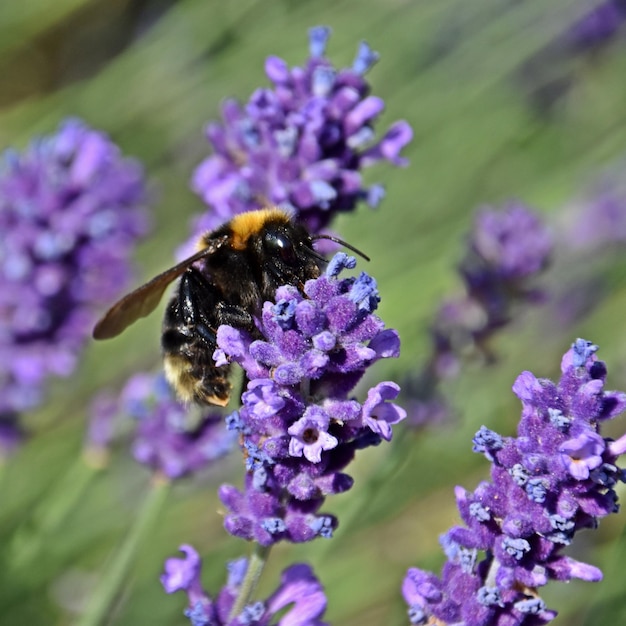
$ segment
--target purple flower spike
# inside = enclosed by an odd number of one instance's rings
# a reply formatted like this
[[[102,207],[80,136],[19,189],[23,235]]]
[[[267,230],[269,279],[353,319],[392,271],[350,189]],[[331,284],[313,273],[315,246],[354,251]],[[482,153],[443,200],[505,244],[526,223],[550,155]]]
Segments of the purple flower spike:
[[[432,352],[421,372],[408,379],[403,385],[409,410],[409,421],[416,426],[439,420],[448,412],[437,388],[440,382],[458,376],[463,360],[470,356],[478,357],[490,364],[495,358],[489,346],[490,339],[511,321],[514,313],[521,304],[540,302],[543,298],[542,292],[531,286],[531,282],[547,266],[552,248],[551,235],[539,217],[519,202],[511,201],[500,210],[484,209],[477,213],[473,229],[469,237],[467,253],[459,268],[467,293],[443,303],[432,326]]]
[[[621,393],[603,390],[607,367],[594,356],[598,346],[579,338],[561,360],[562,377],[558,383],[536,378],[529,372],[521,373],[512,388],[523,404],[517,437],[503,437],[483,426],[474,439],[474,451],[484,453],[492,463],[491,482],[483,482],[472,494],[459,487],[455,491],[459,511],[465,525],[452,528],[444,537],[443,543],[448,560],[440,578],[415,568],[409,570],[402,589],[412,624],[440,623],[447,624],[524,626],[549,623],[556,615],[537,594],[537,589],[551,580],[568,581],[574,578],[596,582],[603,576],[598,568],[563,555],[562,549],[571,543],[579,530],[596,527],[600,518],[617,511],[616,485],[626,474],[617,465],[617,457],[626,450],[626,436],[615,441],[605,439],[598,432],[608,405],[612,416],[625,409]]]
[[[353,389],[368,367],[379,359],[399,356],[399,340],[396,332],[385,328],[383,323],[374,313],[380,301],[375,281],[364,272],[357,277],[340,277],[341,272],[355,267],[355,259],[339,252],[330,262],[327,273],[305,284],[303,294],[293,285],[277,289],[276,303],[266,302],[257,325],[261,338],[255,340],[243,331],[223,326],[217,332],[220,355],[242,365],[250,382],[242,397],[243,407],[229,419],[230,428],[240,433],[248,471],[243,491],[228,485],[221,486],[220,498],[228,510],[224,524],[230,534],[268,546],[279,541],[304,542],[319,537],[330,538],[337,524],[334,517],[319,512],[327,495],[344,492],[352,486],[353,479],[342,471],[354,457],[356,451],[392,438],[391,427],[406,417],[405,411],[393,403],[399,392],[399,386],[392,382],[383,382],[370,389],[363,404],[352,397]]]
[[[0,419],[34,408],[42,401],[49,376],[69,376],[74,370],[83,347],[89,338],[99,309],[119,296],[131,277],[131,258],[136,240],[147,232],[146,187],[142,170],[138,163],[125,158],[105,134],[90,128],[78,120],[67,120],[55,134],[35,141],[22,153],[7,151],[0,158],[0,231],[6,235],[0,245]]]
[[[567,34],[567,40],[574,48],[582,51],[595,48],[609,43],[615,39],[626,23],[626,6],[619,0],[605,0],[599,3],[592,3],[588,11],[574,23]]]
[[[413,137],[407,122],[397,122],[377,141],[374,126],[384,107],[383,100],[369,94],[370,88],[363,76],[379,57],[365,42],[361,44],[352,68],[336,69],[324,55],[331,30],[323,26],[309,30],[310,56],[304,67],[290,68],[281,58],[269,57],[264,66],[272,87],[258,89],[244,106],[230,99],[223,106],[223,122],[209,125],[206,135],[215,153],[199,165],[193,176],[192,187],[212,210],[199,218],[194,227],[195,234],[210,230],[239,213],[272,204],[290,207],[312,232],[320,232],[338,212],[352,211],[362,199],[376,207],[382,197],[380,185],[364,186],[361,170],[383,160],[395,165],[406,165],[400,153]]]
[[[160,578],[167,594],[180,590],[187,593],[189,605],[184,614],[194,626],[240,626],[245,625],[266,626],[277,623],[281,626],[327,626],[320,619],[325,611],[327,603],[323,588],[315,576],[311,567],[306,564],[294,564],[282,572],[280,584],[276,590],[267,600],[255,602],[244,607],[240,614],[231,617],[232,610],[241,588],[247,568],[247,559],[241,559],[228,564],[229,575],[227,583],[220,591],[214,600],[203,590],[200,578],[202,564],[199,555],[191,546],[184,545],[179,548],[185,555],[184,559],[174,558],[167,559],[165,563],[165,572]],[[275,615],[280,615],[279,622],[275,621]]]
[[[524,278],[533,274],[544,268],[552,247],[552,239],[539,217],[522,204],[517,202],[510,202],[503,211],[483,210],[478,213],[471,243],[473,249],[480,259],[503,276],[512,279]]]

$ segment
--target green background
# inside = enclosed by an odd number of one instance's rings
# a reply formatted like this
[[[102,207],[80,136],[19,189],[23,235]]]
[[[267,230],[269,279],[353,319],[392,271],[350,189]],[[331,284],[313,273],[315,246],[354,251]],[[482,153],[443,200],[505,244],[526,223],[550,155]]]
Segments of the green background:
[[[138,282],[170,266],[175,248],[189,236],[188,220],[204,208],[187,186],[192,170],[210,152],[201,132],[205,123],[218,117],[220,100],[231,95],[244,101],[256,87],[267,84],[262,63],[270,53],[298,65],[307,57],[307,29],[323,23],[333,28],[327,56],[338,66],[351,64],[359,40],[366,39],[382,58],[367,77],[387,107],[377,126],[380,132],[397,119],[408,119],[415,133],[406,170],[382,165],[367,172],[368,181],[385,183],[388,195],[377,211],[364,207],[335,221],[338,234],[373,257],[366,270],[377,278],[382,297],[380,316],[402,334],[402,358],[378,366],[371,380],[390,378],[419,367],[429,352],[427,328],[441,299],[462,292],[456,269],[476,207],[517,197],[537,208],[553,226],[557,245],[553,266],[543,278],[551,296],[543,306],[525,310],[492,344],[500,358],[495,368],[468,362],[461,377],[444,388],[457,412],[450,424],[417,433],[398,428],[395,443],[362,453],[352,469],[354,490],[329,500],[323,510],[336,512],[341,523],[333,541],[276,548],[263,579],[262,593],[272,592],[285,565],[304,560],[312,563],[328,594],[327,621],[334,624],[367,626],[407,623],[399,586],[409,565],[438,570],[443,560],[437,537],[457,520],[452,488],[458,483],[471,490],[488,475],[488,462],[471,452],[471,437],[481,424],[514,435],[520,404],[509,390],[518,372],[527,369],[539,376],[557,377],[560,358],[577,335],[594,340],[609,368],[609,388],[626,388],[625,264],[619,244],[592,253],[572,252],[567,234],[577,203],[606,170],[621,176],[626,143],[626,32],[607,45],[579,55],[565,45],[565,35],[577,17],[596,3],[571,0],[330,0],[282,1],[26,0],[0,3],[0,146],[24,147],[34,135],[51,133],[65,116],[78,116],[109,133],[125,152],[144,162],[155,194],[153,233],[138,247]],[[78,624],[106,569],[152,495],[149,473],[130,458],[127,439],[121,437],[105,470],[91,473],[79,459],[90,397],[103,387],[117,388],[134,371],[157,367],[160,318],[156,314],[111,342],[89,346],[75,378],[53,382],[47,404],[24,419],[33,437],[2,469],[0,491],[0,625]],[[104,624],[183,624],[184,594],[166,596],[157,580],[164,560],[182,543],[193,543],[205,558],[204,585],[213,592],[223,583],[225,562],[247,552],[248,546],[223,532],[216,487],[226,480],[241,484],[241,462],[235,455],[217,468],[173,485],[157,517],[129,557],[129,573]],[[619,624],[626,620],[622,563],[626,550],[622,540],[623,516],[618,515],[579,537],[568,552],[606,571],[605,583],[552,583],[542,594],[549,606],[562,612],[555,624]],[[582,303],[575,315],[562,304],[576,286]],[[625,428],[619,420],[606,431],[618,437]]]

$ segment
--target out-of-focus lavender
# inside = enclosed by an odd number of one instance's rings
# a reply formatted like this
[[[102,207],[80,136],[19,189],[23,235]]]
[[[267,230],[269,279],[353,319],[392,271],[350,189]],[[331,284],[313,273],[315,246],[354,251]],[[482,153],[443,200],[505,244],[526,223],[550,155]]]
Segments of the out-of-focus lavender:
[[[38,139],[22,152],[7,149],[0,158],[0,230],[7,235],[0,243],[0,420],[5,425],[21,413],[37,406],[44,396],[47,379],[52,376],[67,376],[73,372],[82,349],[90,335],[98,308],[113,301],[128,284],[132,272],[131,256],[138,238],[147,232],[146,186],[142,169],[136,161],[122,157],[118,147],[103,133],[73,119],[63,123],[56,133]]]
[[[197,220],[194,227],[195,234],[211,230],[236,214],[274,204],[290,209],[315,233],[328,224],[337,212],[352,211],[360,199],[375,207],[385,194],[381,185],[364,186],[361,170],[382,160],[402,166],[407,161],[399,155],[402,149],[412,138],[411,127],[404,121],[394,123],[382,137],[375,137],[374,124],[384,107],[383,99],[369,94],[370,88],[363,76],[379,58],[363,41],[351,68],[336,69],[324,55],[330,29],[318,26],[309,31],[309,58],[304,67],[290,67],[279,57],[267,57],[264,70],[273,87],[257,89],[244,106],[229,98],[223,105],[223,122],[208,124],[206,135],[214,151],[195,171],[191,185],[211,209]]]
[[[202,561],[196,550],[188,545],[183,545],[179,547],[185,557],[167,559],[161,580],[166,592],[184,591],[188,597],[188,608],[184,611],[193,626],[235,626],[248,625],[269,626],[270,622],[285,626],[322,626],[326,625],[320,619],[325,611],[327,603],[323,588],[315,576],[310,566],[306,564],[294,564],[283,571],[280,586],[265,600],[260,600],[245,606],[239,614],[231,615],[248,568],[248,561],[244,558],[229,563],[227,583],[214,599],[204,590],[201,580]],[[281,616],[278,622],[271,620],[277,615]]]
[[[431,328],[432,348],[431,355],[420,373],[409,378],[403,384],[403,400],[409,415],[409,423],[420,426],[443,419],[447,414],[446,405],[438,390],[439,382],[457,376],[464,358],[480,356],[488,363],[494,359],[488,343],[492,337],[510,322],[515,311],[521,305],[541,302],[543,295],[539,289],[531,286],[531,282],[547,265],[552,249],[552,239],[547,227],[537,215],[520,202],[512,201],[500,209],[483,208],[477,213],[468,242],[466,254],[458,269],[465,285],[465,294],[442,304]]]
[[[474,451],[484,454],[492,464],[491,481],[482,482],[473,493],[458,486],[455,491],[458,507],[465,526],[456,526],[442,536],[441,541],[447,560],[440,577],[416,568],[409,569],[402,587],[412,624],[464,624],[468,626],[525,626],[549,623],[557,613],[547,608],[537,591],[550,580],[568,581],[574,578],[590,581],[601,580],[601,571],[562,553],[580,530],[596,528],[601,518],[618,510],[615,486],[626,477],[624,471],[617,466],[617,460],[626,450],[626,434],[615,441],[601,436],[602,423],[623,412],[626,407],[626,393],[604,390],[607,371],[604,363],[595,357],[597,346],[579,338],[564,356],[561,365],[562,376],[557,384],[524,371],[512,386],[523,404],[517,437],[503,437],[483,425],[474,438]]]
[[[130,417],[136,422],[132,448],[135,459],[155,472],[170,479],[176,479],[201,471],[230,452],[235,446],[236,434],[225,428],[222,415],[218,413],[206,413],[192,429],[189,423],[189,407],[182,404],[175,398],[169,386],[161,374],[138,373],[129,379],[119,396],[104,394],[96,398],[92,406],[90,425],[87,435],[86,450],[93,456],[99,457],[105,454],[122,419]]]
[[[602,52],[620,39],[626,40],[626,0],[579,0],[573,8],[576,12],[574,19],[567,25],[562,33],[525,61],[514,75],[536,113],[545,116],[559,113],[560,109],[559,105],[565,100],[587,73],[589,63],[596,64],[601,62],[603,58]]]
[[[582,251],[594,254],[601,253],[614,246],[623,245],[626,241],[626,189],[621,171],[624,163],[617,163],[616,171],[605,173],[585,195],[565,206],[561,213],[558,231],[566,247],[565,252],[573,249],[577,252]]]
[[[582,51],[598,47],[614,40],[620,33],[626,24],[626,2],[622,0],[606,0],[602,2],[587,2],[589,8],[573,23],[567,34],[568,43],[577,50]]]
[[[380,359],[399,356],[399,337],[373,314],[379,300],[375,281],[363,272],[358,277],[338,278],[339,272],[355,266],[355,259],[339,252],[330,263],[325,274],[304,284],[304,294],[291,285],[277,289],[276,303],[266,302],[258,327],[263,339],[256,340],[244,331],[222,325],[218,331],[217,362],[235,361],[243,367],[250,382],[242,398],[243,407],[228,418],[229,427],[238,433],[246,461],[245,487],[242,491],[231,485],[222,485],[219,496],[227,508],[224,527],[233,535],[268,546],[280,541],[303,542],[319,537],[331,537],[337,523],[335,516],[318,512],[327,495],[341,493],[351,488],[354,480],[343,471],[358,450],[392,438],[392,426],[406,417],[405,411],[393,403],[399,392],[398,384],[384,381],[369,389],[364,403],[352,396],[354,387],[368,367]]]

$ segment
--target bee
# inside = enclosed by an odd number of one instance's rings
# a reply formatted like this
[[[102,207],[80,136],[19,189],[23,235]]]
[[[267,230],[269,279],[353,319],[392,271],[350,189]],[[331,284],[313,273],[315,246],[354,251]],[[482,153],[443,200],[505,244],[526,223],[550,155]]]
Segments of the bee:
[[[254,322],[264,301],[272,300],[278,287],[287,284],[294,285],[302,291],[307,280],[318,277],[326,260],[312,245],[317,239],[329,239],[348,248],[368,260],[367,256],[340,239],[324,234],[311,235],[304,226],[296,222],[284,211],[274,207],[239,214],[218,228],[201,236],[196,253],[150,280],[115,303],[94,327],[93,337],[98,340],[109,339],[120,334],[131,324],[155,310],[168,286],[176,279],[181,278],[165,312],[161,339],[165,376],[182,402],[226,406],[230,400],[229,364],[217,366],[212,357],[217,345],[217,330],[220,325],[227,324],[260,336]]]

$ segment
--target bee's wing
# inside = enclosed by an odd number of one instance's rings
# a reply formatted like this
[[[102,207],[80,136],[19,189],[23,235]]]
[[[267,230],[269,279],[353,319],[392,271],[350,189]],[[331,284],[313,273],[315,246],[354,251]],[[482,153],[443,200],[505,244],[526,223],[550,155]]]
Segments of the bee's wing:
[[[111,307],[95,326],[93,332],[93,338],[99,340],[112,338],[120,334],[130,325],[142,317],[149,315],[158,305],[168,285],[185,272],[193,263],[214,253],[227,239],[227,235],[211,241],[209,245],[185,260],[155,277],[147,283],[128,294]]]

